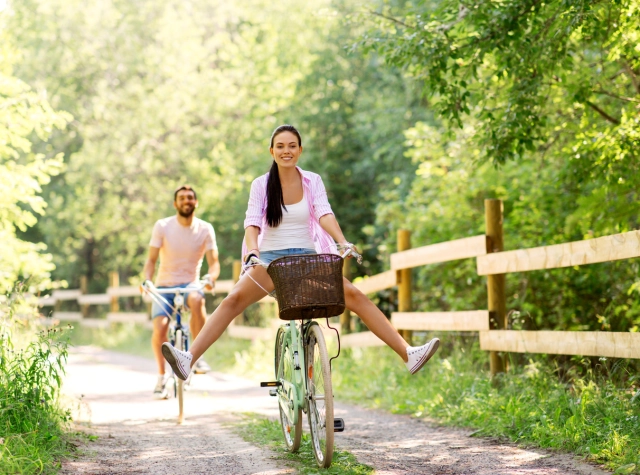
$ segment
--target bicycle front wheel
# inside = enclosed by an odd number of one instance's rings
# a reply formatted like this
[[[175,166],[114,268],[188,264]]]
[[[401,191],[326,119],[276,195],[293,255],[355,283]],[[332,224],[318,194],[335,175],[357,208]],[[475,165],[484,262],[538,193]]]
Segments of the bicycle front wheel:
[[[308,418],[314,454],[319,467],[328,468],[331,464],[333,455],[334,433],[334,414],[332,386],[328,355],[324,338],[320,326],[312,322],[307,331],[305,354],[306,359],[307,397],[309,405]]]
[[[177,386],[176,390],[179,407],[178,423],[182,424],[184,417],[184,383],[181,379],[174,375]],[[182,351],[184,348],[184,338],[182,330],[177,330],[175,334],[175,348]]]
[[[277,381],[283,380],[291,382],[294,382],[293,365],[293,355],[288,342],[285,337],[285,329],[281,327],[278,331],[276,338],[275,355],[275,375]],[[280,421],[286,446],[289,451],[293,453],[298,451],[301,443],[302,431],[302,410],[298,407],[297,416],[297,422],[290,421],[288,415],[279,404]],[[280,370],[280,360],[284,358],[282,367]]]

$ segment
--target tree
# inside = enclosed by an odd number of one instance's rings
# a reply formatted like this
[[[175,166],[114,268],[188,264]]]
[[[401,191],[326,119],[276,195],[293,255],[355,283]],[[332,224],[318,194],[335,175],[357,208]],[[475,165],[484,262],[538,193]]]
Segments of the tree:
[[[580,195],[570,221],[582,232],[607,233],[637,228],[640,211],[638,196],[640,156],[640,55],[637,49],[640,26],[640,1],[630,0],[617,2],[572,0],[560,0],[548,2],[510,0],[503,2],[446,0],[441,2],[417,2],[406,7],[400,5],[384,8],[377,12],[380,21],[361,42],[383,55],[389,63],[403,68],[411,75],[422,80],[430,104],[449,130],[462,127],[467,120],[473,119],[477,133],[469,139],[480,151],[479,159],[488,159],[499,165],[511,160],[522,160],[535,153],[545,155],[548,161],[557,160],[570,162],[560,180],[577,187]]]
[[[553,244],[637,229],[640,225],[638,157],[640,132],[638,76],[640,72],[640,56],[637,49],[640,14],[638,1],[606,2],[557,1],[547,2],[470,2],[450,1],[394,4],[375,11],[376,22],[360,42],[383,56],[389,62],[422,81],[429,106],[438,113],[439,125],[419,124],[407,131],[408,156],[418,165],[410,193],[402,198],[390,191],[378,208],[378,222],[384,226],[406,226],[415,231],[417,245],[483,233],[483,198],[504,198],[507,249]],[[509,306],[529,315],[526,323],[533,328],[602,329],[637,330],[640,323],[640,308],[636,298],[638,263],[633,261],[551,271],[509,275]],[[480,283],[470,262],[420,270],[417,288],[422,308],[454,309],[482,308],[486,304]]]
[[[251,179],[269,170],[268,136],[278,124],[291,122],[301,127],[306,149],[302,166],[324,174],[335,210],[352,241],[365,241],[364,226],[372,224],[379,190],[392,184],[396,175],[411,176],[414,165],[402,159],[404,129],[423,117],[414,85],[395,71],[387,71],[378,63],[344,49],[356,36],[355,25],[342,22],[343,13],[351,8],[350,1],[336,6],[330,1],[308,4],[292,1],[275,4],[260,0],[235,4],[220,2],[158,2],[149,0],[98,2],[28,0],[14,4],[12,30],[24,56],[18,74],[28,82],[47,91],[55,107],[71,112],[75,119],[67,132],[54,136],[55,145],[69,156],[67,167],[44,191],[52,212],[29,233],[31,240],[47,242],[54,255],[57,276],[76,283],[80,275],[87,275],[97,288],[104,288],[108,271],[119,270],[123,280],[139,276],[154,220],[173,213],[171,206],[172,189],[186,181],[196,187],[201,204],[199,215],[215,224],[224,270],[230,278],[231,260],[239,258],[242,226]]]
[[[36,224],[38,214],[43,214],[46,204],[40,195],[41,187],[50,181],[50,177],[59,173],[62,166],[62,155],[56,152],[47,141],[55,128],[63,129],[71,116],[53,110],[44,95],[32,90],[27,84],[13,76],[13,65],[19,59],[4,26],[6,18],[4,12],[0,11],[0,243],[0,293],[4,294],[12,288],[17,280],[28,280],[32,291],[46,287],[52,269],[51,255],[45,253],[46,245],[25,241],[16,234]],[[33,142],[44,144],[46,153],[34,153]]]

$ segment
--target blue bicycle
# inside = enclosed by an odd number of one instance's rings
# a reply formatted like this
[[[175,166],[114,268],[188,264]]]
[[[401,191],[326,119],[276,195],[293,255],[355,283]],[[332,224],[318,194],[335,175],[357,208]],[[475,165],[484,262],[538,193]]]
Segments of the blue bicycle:
[[[194,291],[199,291],[207,287],[214,287],[207,274],[201,280],[186,287],[156,288],[152,282],[147,280],[141,285],[144,289],[154,301],[160,305],[171,309],[171,315],[166,315],[170,318],[169,335],[169,341],[172,346],[179,350],[188,351],[190,334],[189,327],[186,321],[183,322],[183,315],[187,310],[185,303],[184,295]],[[176,377],[171,369],[166,382],[172,384],[174,396],[178,399],[179,407],[178,423],[182,423],[184,419],[184,393],[185,385],[188,385],[191,377],[184,381]],[[162,295],[174,294],[174,302],[172,306]]]

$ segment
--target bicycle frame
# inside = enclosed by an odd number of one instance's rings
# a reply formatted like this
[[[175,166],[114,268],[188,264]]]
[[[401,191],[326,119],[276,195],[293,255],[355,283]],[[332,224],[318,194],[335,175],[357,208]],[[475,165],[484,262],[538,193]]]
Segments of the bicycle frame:
[[[308,410],[307,395],[309,391],[306,375],[302,374],[302,368],[307,365],[303,342],[306,326],[311,324],[312,320],[301,320],[299,332],[296,320],[284,325],[286,328],[282,346],[289,340],[293,353],[291,362],[286,361],[286,358],[282,354],[276,374],[283,374],[283,364],[293,364],[292,372],[294,381],[287,381],[282,378],[278,381],[279,385],[277,390],[279,405],[285,413],[290,422],[294,425],[298,422],[299,407],[306,411]],[[267,269],[268,265],[256,257],[252,255],[249,260],[244,266],[243,272],[254,265],[259,265]],[[343,259],[352,254],[360,263],[363,257],[350,245],[341,256]],[[301,356],[303,360],[301,366],[300,361]],[[255,280],[256,285],[262,288]]]
[[[305,321],[300,324],[300,331],[298,331],[298,326],[296,320],[283,326],[288,327],[285,331],[283,342],[283,347],[288,339],[293,350],[292,361],[287,361],[283,354],[280,360],[277,374],[283,374],[283,364],[293,364],[292,372],[294,381],[287,381],[282,378],[279,381],[280,385],[277,390],[279,404],[293,425],[297,424],[298,418],[298,410],[301,406],[306,413],[307,408],[306,395],[308,392],[307,381],[302,372],[302,368],[306,366],[303,342],[303,338]],[[301,366],[300,362],[300,357],[304,358]],[[288,403],[293,401],[293,407]],[[302,391],[298,390],[302,387]]]
[[[171,320],[170,329],[170,342],[175,347],[175,334],[180,329],[186,337],[184,341],[184,351],[188,351],[189,341],[189,331],[188,327],[182,324],[182,313],[186,308],[183,294],[188,292],[197,291],[204,289],[206,285],[212,285],[207,275],[195,285],[184,287],[176,287],[159,289],[154,286],[150,281],[146,281],[143,285],[143,287],[153,300],[160,305],[168,305],[171,309],[171,315],[165,315]],[[166,299],[161,295],[174,294],[174,305],[170,305]]]

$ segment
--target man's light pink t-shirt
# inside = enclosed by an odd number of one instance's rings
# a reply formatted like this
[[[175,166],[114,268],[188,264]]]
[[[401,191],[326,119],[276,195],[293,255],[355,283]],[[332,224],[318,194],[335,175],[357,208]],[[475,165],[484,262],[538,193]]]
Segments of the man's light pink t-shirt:
[[[154,226],[150,246],[159,248],[160,265],[155,285],[167,287],[191,283],[199,279],[201,265],[205,252],[217,248],[215,233],[212,225],[204,221],[194,217],[191,226],[184,226],[179,223],[176,216],[158,220]]]

